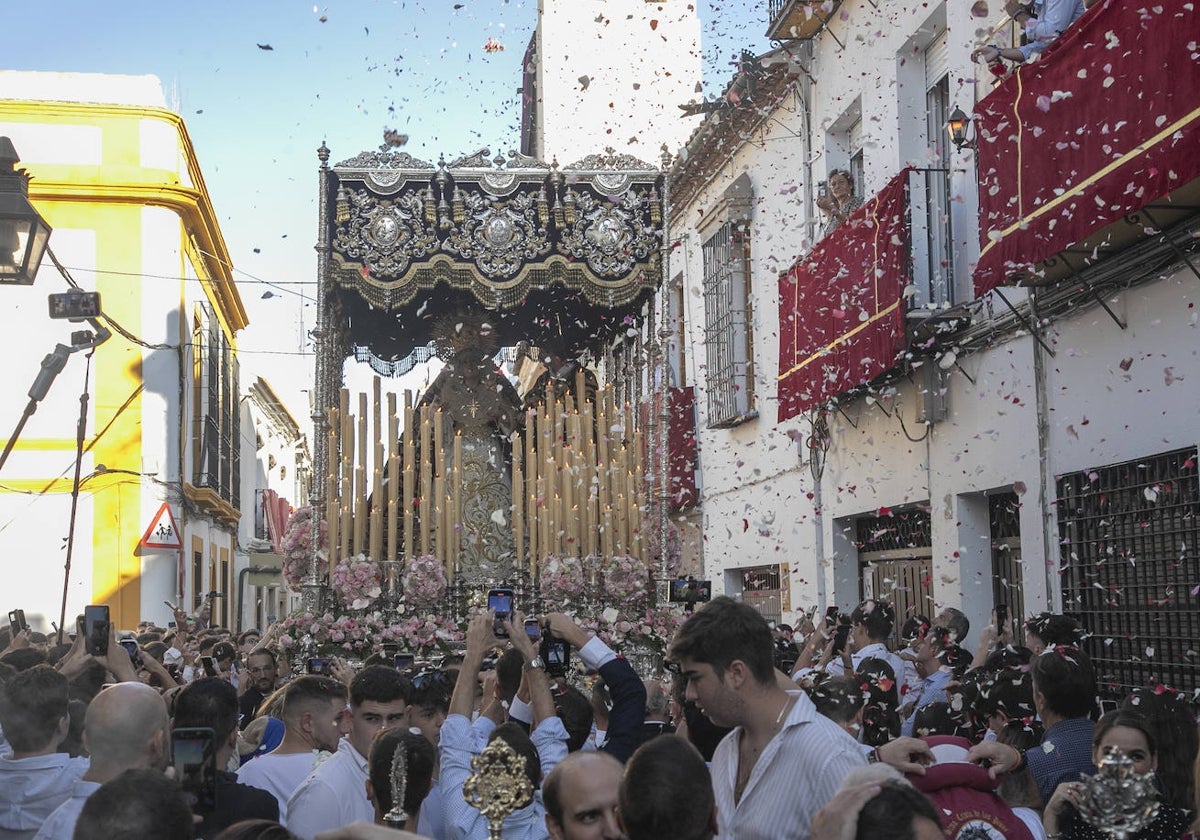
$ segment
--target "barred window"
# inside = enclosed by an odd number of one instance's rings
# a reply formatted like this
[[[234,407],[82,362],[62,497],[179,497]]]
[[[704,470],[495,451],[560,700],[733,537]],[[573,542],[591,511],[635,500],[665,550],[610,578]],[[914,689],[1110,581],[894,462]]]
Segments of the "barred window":
[[[705,317],[706,381],[708,424],[710,428],[736,425],[753,416],[751,310],[748,263],[748,238],[744,225],[727,221],[703,245]]]
[[[1200,482],[1197,477],[1197,451],[1195,447],[1064,475],[1059,478],[1057,506],[1062,556],[1064,612],[1077,618],[1089,635],[1084,646],[1094,661],[1101,697],[1121,698],[1133,687],[1160,683],[1190,694],[1200,687],[1200,612],[1197,608],[1196,582],[1200,575]]]

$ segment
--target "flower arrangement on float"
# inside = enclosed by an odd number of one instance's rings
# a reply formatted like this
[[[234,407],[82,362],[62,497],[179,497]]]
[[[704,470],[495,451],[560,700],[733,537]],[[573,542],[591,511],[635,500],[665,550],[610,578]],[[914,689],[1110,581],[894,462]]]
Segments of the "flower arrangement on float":
[[[424,654],[445,651],[450,644],[464,640],[465,634],[452,620],[429,616],[408,615],[392,621],[382,612],[335,615],[331,610],[320,614],[307,611],[293,614],[282,621],[278,638],[280,646],[285,652],[296,650],[358,656],[364,659],[373,653],[381,653],[388,647],[397,647]]]
[[[353,610],[364,610],[370,608],[382,594],[382,574],[379,564],[364,554],[359,554],[342,559],[334,568],[330,580],[331,587],[337,594],[342,605]]]
[[[284,557],[282,572],[285,583],[291,591],[298,591],[307,576],[313,556],[312,545],[312,506],[304,506],[293,511],[279,545]],[[327,537],[327,523],[322,519],[319,526],[319,549],[317,553],[317,566],[316,579],[320,582],[328,572]]]
[[[548,555],[542,563],[539,576],[539,581],[543,599],[550,610],[561,610],[580,600],[587,591],[582,559],[572,556]]]
[[[448,652],[451,646],[465,639],[465,626],[447,617],[446,600],[449,589],[445,568],[432,553],[407,560],[401,577],[402,595],[398,602],[384,598],[382,565],[362,553],[339,561],[329,574],[329,583],[337,598],[337,609],[297,612],[280,623],[280,647],[312,654],[347,655],[364,659],[374,653],[397,648],[424,655]],[[631,658],[661,656],[686,617],[667,604],[650,607],[651,582],[649,565],[634,556],[588,557],[548,555],[540,566],[538,580],[545,611],[564,611],[582,627],[593,632],[605,642]],[[311,529],[311,513],[301,518],[289,544],[297,556],[291,563],[297,586],[308,566],[299,562]]]
[[[402,579],[404,601],[412,607],[426,608],[438,605],[446,595],[447,587],[447,579],[445,569],[432,553],[415,557],[406,565]]]

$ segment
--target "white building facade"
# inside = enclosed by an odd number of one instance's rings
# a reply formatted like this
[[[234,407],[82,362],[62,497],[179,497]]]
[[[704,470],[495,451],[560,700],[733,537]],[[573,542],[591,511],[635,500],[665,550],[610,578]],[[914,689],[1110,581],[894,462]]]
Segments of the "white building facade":
[[[976,45],[1013,37],[1007,20],[972,18],[972,4],[834,2],[832,7],[787,0],[771,4],[776,38],[793,12],[811,30],[742,68],[672,169],[669,241],[675,243],[660,309],[669,313],[687,377],[696,387],[705,575],[721,590],[756,604],[769,616],[796,623],[802,611],[836,604],[846,611],[866,596],[892,599],[900,614],[933,616],[946,605],[964,609],[977,633],[1001,601],[1019,618],[1043,610],[1072,613],[1108,642],[1094,653],[1116,685],[1148,676],[1178,685],[1197,681],[1186,657],[1154,656],[1193,633],[1188,580],[1197,573],[1196,453],[1200,398],[1186,383],[1200,375],[1196,306],[1200,282],[1189,226],[1198,222],[1181,200],[1189,180],[1127,224],[1101,220],[1021,282],[992,288],[980,278],[980,179],[991,193],[1020,187],[981,173],[969,141],[1036,140],[1040,130],[1019,116],[991,135],[968,128],[968,145],[956,150],[945,127],[956,107],[972,114],[992,92],[991,74],[969,58]],[[869,200],[899,176],[907,214],[893,245],[905,249],[906,273],[898,282],[901,320],[895,357],[860,360],[870,372],[780,419],[781,347],[795,323],[845,318],[839,336],[796,367],[851,349],[875,315],[809,300],[782,306],[780,277],[822,240],[815,193],[834,167],[854,174],[859,195]],[[1084,102],[1073,102],[1084,131],[1109,132]],[[1176,31],[1195,30],[1195,14],[1171,3]],[[1089,182],[1064,165],[1064,187]],[[812,8],[824,8],[828,19],[811,26]],[[1027,87],[1035,82],[1033,65],[1021,71]],[[1060,53],[1084,47],[1064,39]],[[1106,96],[1133,96],[1116,85]],[[1104,4],[1091,15],[1119,14]],[[845,279],[830,274],[827,289]]]

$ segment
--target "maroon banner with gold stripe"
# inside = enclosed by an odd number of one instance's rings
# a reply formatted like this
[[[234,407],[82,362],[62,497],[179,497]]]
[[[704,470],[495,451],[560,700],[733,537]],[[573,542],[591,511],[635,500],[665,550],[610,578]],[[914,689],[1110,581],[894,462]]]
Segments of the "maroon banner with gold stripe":
[[[910,169],[905,169],[780,277],[780,347],[778,389],[778,418],[781,422],[871,380],[891,368],[905,345],[903,292],[910,274],[909,256],[907,182]]]
[[[1148,4],[1107,0],[1087,13],[1055,42],[1040,60],[1020,68],[975,107],[977,121],[981,253],[973,281],[978,295],[1006,282],[1125,215],[1138,210],[1200,176],[1200,13],[1190,0],[1161,0]]]

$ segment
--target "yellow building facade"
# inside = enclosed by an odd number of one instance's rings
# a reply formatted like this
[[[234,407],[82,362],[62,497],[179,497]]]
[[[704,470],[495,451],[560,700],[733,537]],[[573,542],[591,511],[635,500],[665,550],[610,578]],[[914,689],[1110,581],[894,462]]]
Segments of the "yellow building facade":
[[[0,566],[8,608],[23,608],[36,630],[57,621],[64,594],[64,566],[81,391],[90,391],[72,565],[65,593],[67,622],[88,603],[107,603],[118,628],[133,628],[140,619],[170,620],[166,600],[191,608],[205,591],[232,593],[240,502],[240,427],[236,336],[248,320],[232,278],[230,258],[184,120],[167,107],[157,78],[2,71],[0,85],[0,134],[11,138],[30,176],[30,201],[53,227],[50,249],[82,289],[99,291],[114,335],[87,360],[83,352],[74,354],[20,437],[0,477]],[[57,342],[69,345],[74,324],[48,319],[46,296],[69,286],[48,255],[33,286],[0,288],[0,352],[3,358],[0,437],[16,426],[41,359]],[[142,539],[166,503],[176,530],[159,537],[166,548],[144,547]],[[216,620],[228,619],[227,607],[218,600]]]

